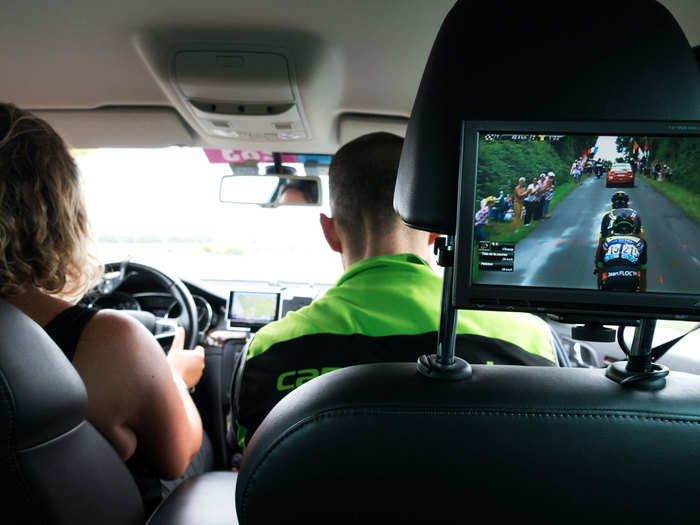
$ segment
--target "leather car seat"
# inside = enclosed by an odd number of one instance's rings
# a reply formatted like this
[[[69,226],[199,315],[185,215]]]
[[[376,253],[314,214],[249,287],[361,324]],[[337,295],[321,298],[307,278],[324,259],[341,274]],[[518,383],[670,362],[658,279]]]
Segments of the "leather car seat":
[[[670,523],[697,522],[699,507],[697,474],[700,468],[700,377],[672,371],[665,389],[657,392],[643,392],[624,388],[604,376],[604,370],[569,368],[472,365],[472,379],[465,381],[437,381],[417,373],[415,363],[386,363],[347,367],[311,380],[285,397],[269,414],[250,441],[239,472],[236,500],[239,523],[340,523],[470,522],[480,513],[488,522],[565,523]]]
[[[237,514],[242,524],[285,522],[324,523],[448,522],[463,523],[485,515],[488,521],[565,522],[696,522],[700,507],[698,474],[700,463],[700,377],[671,371],[665,388],[652,393],[624,387],[608,379],[600,369],[486,366],[473,365],[470,380],[440,381],[418,374],[415,363],[385,363],[347,367],[311,380],[285,397],[267,416],[251,440],[243,458],[236,491]],[[695,56],[677,23],[664,7],[652,0],[589,1],[578,4],[555,2],[492,2],[457,2],[444,21],[431,52],[415,102],[404,143],[394,203],[405,223],[420,229],[454,235],[456,227],[461,122],[465,120],[700,120],[700,77]],[[596,62],[596,76],[577,74],[582,63]]]
[[[3,416],[0,420],[0,464],[2,511],[4,516],[14,516],[18,523],[51,523],[66,524],[95,523],[119,525],[143,523],[145,518],[139,492],[124,463],[109,444],[85,418],[87,394],[80,376],[51,339],[35,322],[5,301],[0,300],[0,396]]]
[[[0,300],[0,436],[0,507],[4,523],[29,523],[125,525],[144,524],[145,518],[141,497],[130,473],[113,448],[85,418],[87,394],[81,378],[61,351],[39,325],[5,301]],[[154,525],[213,525],[237,523],[234,499],[237,472],[208,472],[184,481],[154,512],[148,523]]]

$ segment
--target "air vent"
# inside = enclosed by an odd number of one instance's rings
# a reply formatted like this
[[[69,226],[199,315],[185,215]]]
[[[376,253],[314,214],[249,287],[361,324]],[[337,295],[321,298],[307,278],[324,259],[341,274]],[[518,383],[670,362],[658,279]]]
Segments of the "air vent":
[[[171,78],[177,94],[206,134],[216,137],[225,137],[245,142],[288,141],[308,140],[310,136],[293,73],[287,57],[276,53],[195,51],[182,51],[175,54]]]

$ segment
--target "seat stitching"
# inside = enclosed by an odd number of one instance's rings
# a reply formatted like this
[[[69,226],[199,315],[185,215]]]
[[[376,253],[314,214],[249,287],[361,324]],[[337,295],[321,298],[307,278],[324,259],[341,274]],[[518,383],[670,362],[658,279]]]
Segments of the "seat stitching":
[[[367,407],[346,407],[325,410],[311,417],[317,417],[347,414],[418,415],[491,415],[526,416],[562,417],[609,419],[638,419],[676,423],[700,424],[700,416],[678,414],[662,415],[652,412],[629,410],[585,408],[577,409],[514,409],[510,408],[478,407],[462,409],[426,408],[414,409]]]

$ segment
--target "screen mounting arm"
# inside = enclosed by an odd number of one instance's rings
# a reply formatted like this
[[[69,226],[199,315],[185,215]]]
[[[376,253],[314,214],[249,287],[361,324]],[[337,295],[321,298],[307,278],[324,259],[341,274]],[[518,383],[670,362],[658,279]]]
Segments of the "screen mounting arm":
[[[472,369],[470,365],[464,360],[455,356],[456,328],[458,311],[453,304],[453,296],[454,258],[455,241],[454,236],[450,236],[437,238],[434,247],[434,252],[437,256],[437,264],[444,268],[442,292],[440,324],[439,326],[437,354],[421,355],[418,360],[417,367],[419,372],[428,377],[445,380],[458,380],[470,378]]]

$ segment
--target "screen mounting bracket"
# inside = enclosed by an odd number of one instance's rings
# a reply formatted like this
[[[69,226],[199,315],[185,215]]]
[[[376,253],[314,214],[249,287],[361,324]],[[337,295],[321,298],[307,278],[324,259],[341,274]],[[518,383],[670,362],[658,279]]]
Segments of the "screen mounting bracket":
[[[434,252],[437,256],[437,264],[444,268],[440,322],[438,336],[438,346],[436,354],[426,355],[421,355],[417,362],[417,369],[422,375],[435,379],[453,381],[471,378],[472,369],[469,363],[455,355],[456,327],[458,312],[453,303],[454,247],[455,249],[454,236],[438,237],[434,245]]]

